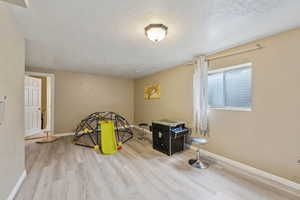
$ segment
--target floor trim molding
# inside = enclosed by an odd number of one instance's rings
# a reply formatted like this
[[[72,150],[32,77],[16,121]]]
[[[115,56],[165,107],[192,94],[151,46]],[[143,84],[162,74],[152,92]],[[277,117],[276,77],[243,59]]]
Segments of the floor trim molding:
[[[76,133],[71,132],[69,133],[59,133],[52,135],[55,136],[60,137],[73,135]]]
[[[14,200],[16,196],[16,195],[18,192],[27,175],[27,173],[25,169],[19,178],[16,184],[11,192],[7,198],[7,200]]]
[[[296,190],[296,192],[290,191],[290,190],[287,192],[291,192],[298,196],[300,193],[300,184],[297,183],[284,178],[280,177],[264,171],[250,166],[239,162],[211,152],[201,149],[200,152],[204,155],[212,158],[217,161],[221,161],[232,166],[240,169],[250,173],[251,174],[255,175],[264,179],[270,180],[275,182],[286,186],[289,188]],[[190,146],[191,149],[196,150],[197,150],[197,148],[193,146]]]

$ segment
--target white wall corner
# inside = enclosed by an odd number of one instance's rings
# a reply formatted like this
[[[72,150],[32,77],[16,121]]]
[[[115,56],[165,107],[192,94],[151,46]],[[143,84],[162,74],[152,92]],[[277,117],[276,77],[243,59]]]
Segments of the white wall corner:
[[[22,174],[18,180],[16,184],[11,192],[8,197],[7,200],[14,200],[25,179],[27,175],[27,173],[25,169]]]

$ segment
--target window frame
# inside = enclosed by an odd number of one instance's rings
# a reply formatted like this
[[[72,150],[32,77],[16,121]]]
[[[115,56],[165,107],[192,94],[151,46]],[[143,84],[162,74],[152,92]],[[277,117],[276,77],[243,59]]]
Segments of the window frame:
[[[223,94],[225,94],[226,86],[226,84],[224,72],[230,71],[243,68],[250,68],[251,70],[251,76],[250,95],[250,100],[251,100],[249,108],[237,107],[223,106],[225,107],[216,107],[208,105],[208,108],[212,110],[217,110],[236,111],[244,111],[248,112],[252,111],[252,99],[253,91],[252,93],[253,86],[252,88],[253,81],[252,72],[253,70],[251,61],[247,63],[245,63],[237,65],[226,67],[225,67],[218,69],[209,70],[208,72],[208,76],[211,74],[222,73],[223,79]],[[226,95],[224,95],[224,103],[226,106]]]

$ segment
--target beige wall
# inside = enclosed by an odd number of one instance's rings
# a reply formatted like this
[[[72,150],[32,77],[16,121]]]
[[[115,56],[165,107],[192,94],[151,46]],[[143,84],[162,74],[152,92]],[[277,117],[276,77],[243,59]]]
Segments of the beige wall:
[[[7,96],[6,119],[3,125],[0,125],[0,199],[6,199],[20,177],[25,168],[24,159],[25,155],[24,154],[24,105],[23,101],[24,91],[24,68],[25,64],[24,41],[22,37],[17,31],[13,18],[7,9],[0,2],[0,80],[0,96]]]
[[[172,68],[141,79],[135,80],[135,123],[140,123],[145,122],[149,123],[153,120],[166,119],[172,119],[176,120],[187,121],[189,125],[191,125],[192,119],[192,87],[193,81],[192,79],[193,67],[185,66],[177,66],[179,67]],[[160,83],[161,95],[161,99],[148,100],[144,100],[143,91],[144,93],[144,86]]]
[[[300,159],[300,94],[299,90],[300,80],[300,61],[299,57],[300,47],[300,29],[290,31],[258,41],[265,48],[261,50],[220,59],[209,63],[210,69],[214,69],[249,62],[253,62],[253,104],[251,112],[216,110],[209,110],[210,128],[210,134],[209,143],[206,147],[207,150],[271,173],[291,180],[300,183],[300,165],[295,162]],[[146,122],[157,119],[166,118],[184,120],[191,124],[192,118],[192,80],[193,66],[180,66],[164,71],[155,74],[135,81],[135,123]],[[143,100],[143,87],[152,83],[161,83],[161,100]],[[257,43],[252,43],[233,49],[220,53],[226,53],[242,48],[246,48],[254,45]]]
[[[81,120],[88,115],[94,112],[101,111],[113,111],[120,114],[133,123],[134,103],[134,99],[133,95],[134,89],[134,81],[130,80],[111,77],[107,76],[93,75],[82,73],[67,72],[37,69],[28,67],[26,71],[36,72],[55,73],[55,133],[66,133],[73,132],[76,127]]]

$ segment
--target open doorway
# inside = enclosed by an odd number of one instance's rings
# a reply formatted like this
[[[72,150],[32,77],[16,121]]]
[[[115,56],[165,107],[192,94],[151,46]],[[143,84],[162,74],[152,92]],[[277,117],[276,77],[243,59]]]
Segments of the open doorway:
[[[26,72],[24,79],[24,105],[25,123],[25,136],[24,134],[25,139],[31,139],[43,137],[46,134],[53,134],[54,128],[54,87],[55,75],[53,74],[42,73],[30,72]]]

